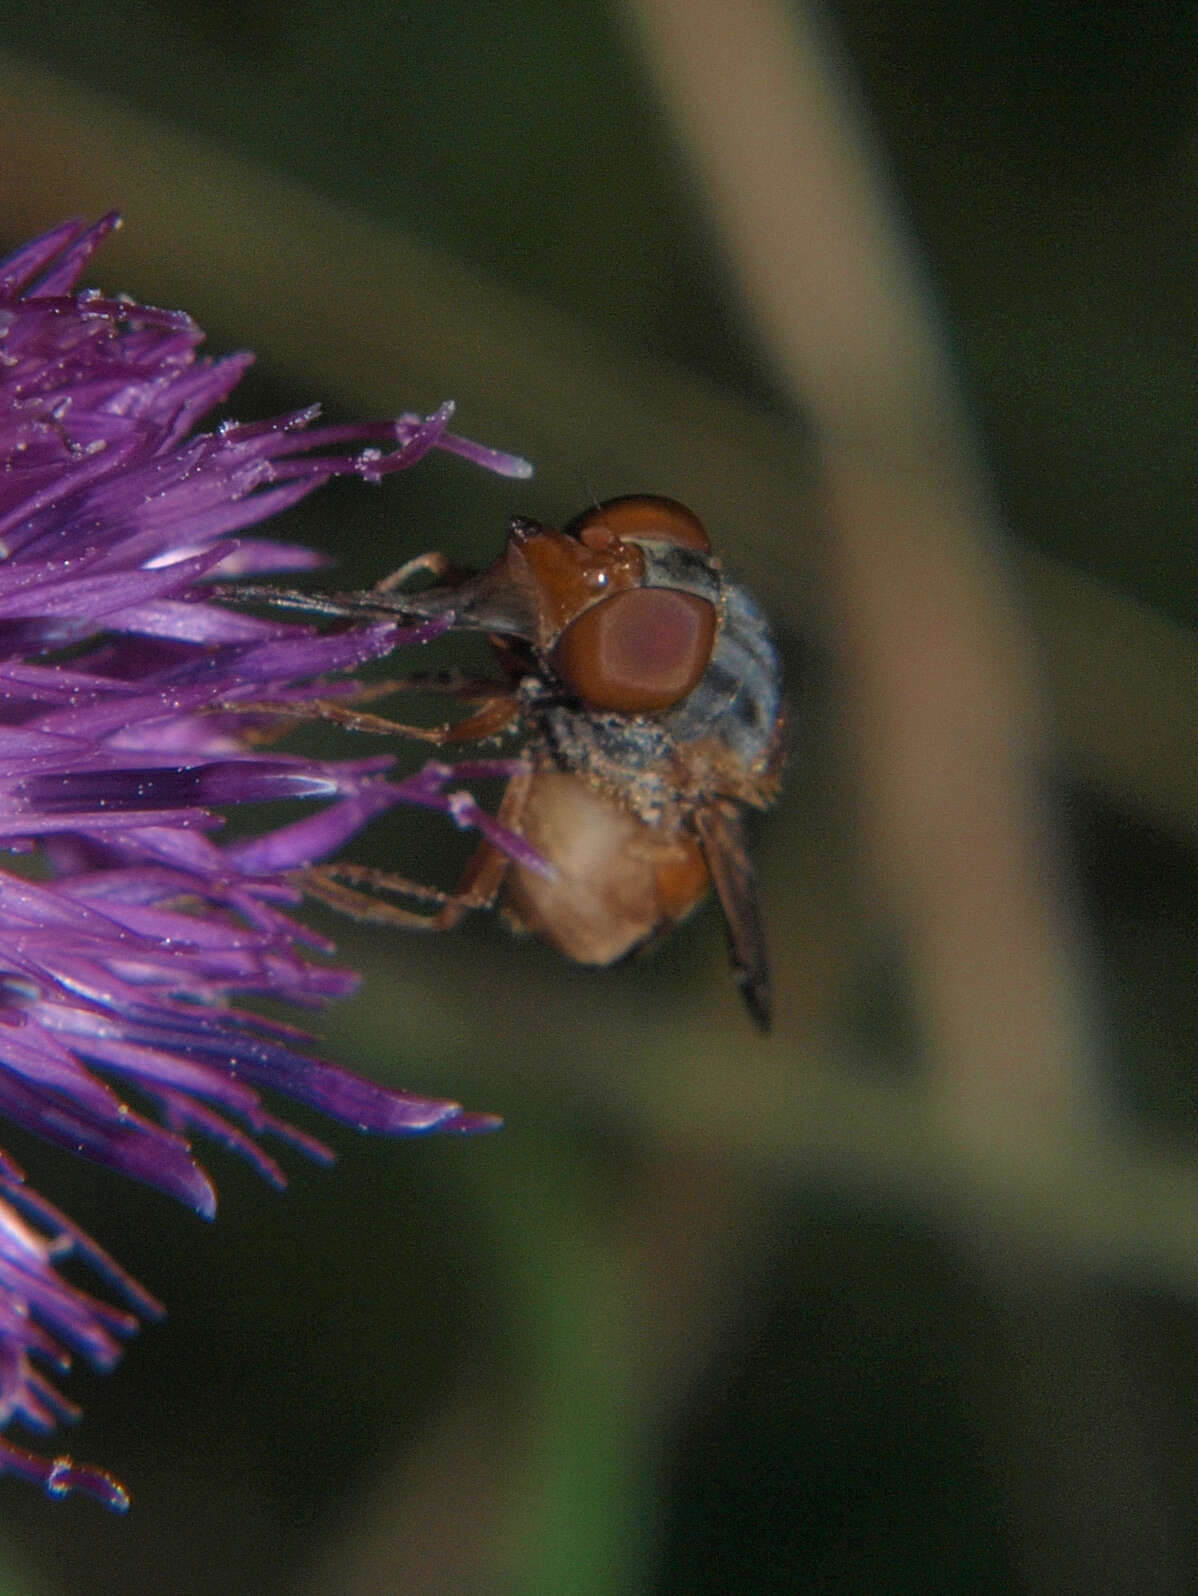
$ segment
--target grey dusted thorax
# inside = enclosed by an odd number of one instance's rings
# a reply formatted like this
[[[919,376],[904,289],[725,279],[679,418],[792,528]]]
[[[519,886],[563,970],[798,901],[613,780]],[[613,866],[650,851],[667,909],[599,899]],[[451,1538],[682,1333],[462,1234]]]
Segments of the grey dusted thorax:
[[[711,599],[719,608],[720,620],[711,661],[693,691],[672,709],[657,715],[627,716],[578,708],[562,702],[544,682],[530,676],[522,685],[528,712],[543,735],[551,759],[558,768],[590,777],[619,795],[646,821],[656,825],[682,809],[689,811],[722,796],[753,802],[747,787],[767,779],[780,750],[783,710],[779,663],[764,614],[745,590],[723,578],[711,558],[673,544],[658,546],[686,558],[668,573],[651,560],[646,585],[680,588]]]
[[[718,607],[731,586],[724,581],[718,559],[707,551],[672,542],[641,538],[625,540],[641,550],[644,561],[644,570],[641,586],[651,588],[663,588],[690,593],[704,599]]]

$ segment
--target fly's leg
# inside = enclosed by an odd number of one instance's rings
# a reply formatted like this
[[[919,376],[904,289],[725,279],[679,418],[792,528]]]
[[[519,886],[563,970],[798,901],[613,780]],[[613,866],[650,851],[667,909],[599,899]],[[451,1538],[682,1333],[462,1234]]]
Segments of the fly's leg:
[[[389,594],[402,587],[416,574],[428,574],[436,580],[442,580],[450,573],[451,565],[446,555],[431,551],[414,557],[376,583],[370,591],[377,594]]]
[[[469,858],[455,892],[449,893],[383,870],[343,861],[312,867],[298,874],[298,882],[307,895],[360,922],[427,931],[451,930],[469,911],[492,908],[512,861],[493,843],[484,839]],[[532,779],[531,772],[521,772],[508,782],[496,818],[500,826],[517,833]],[[404,908],[378,897],[377,893],[389,893],[440,906],[431,914]]]
[[[457,891],[447,893],[386,871],[349,863],[337,863],[312,867],[302,873],[298,881],[307,895],[359,922],[425,931],[445,931],[454,928],[467,912],[492,907],[509,864],[507,856],[487,841],[478,848],[470,860]],[[439,905],[432,913],[406,908],[377,895],[386,893]]]
[[[498,736],[516,724],[520,715],[520,704],[516,696],[507,692],[496,692],[492,683],[485,692],[486,684],[478,683],[479,694],[463,691],[460,696],[480,699],[482,707],[460,721],[429,727],[395,721],[335,699],[234,701],[219,705],[220,712],[281,715],[291,721],[310,719],[323,720],[350,730],[375,735],[402,735],[441,746],[465,741],[482,740]],[[379,684],[381,691],[377,694],[368,689],[363,697],[385,696],[387,684]]]
[[[458,699],[469,703],[482,704],[490,702],[504,691],[493,677],[472,676],[454,668],[443,668],[357,685],[351,701],[354,705],[381,699],[404,692],[418,692]],[[236,710],[239,706],[235,702],[222,705],[222,709]],[[308,701],[296,701],[301,706]]]

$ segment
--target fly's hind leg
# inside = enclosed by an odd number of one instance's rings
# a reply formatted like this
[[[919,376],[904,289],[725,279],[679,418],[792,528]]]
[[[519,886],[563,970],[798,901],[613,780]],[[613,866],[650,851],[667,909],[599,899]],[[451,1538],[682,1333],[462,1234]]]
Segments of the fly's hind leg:
[[[451,894],[383,870],[347,862],[313,866],[297,874],[299,883],[307,895],[360,922],[427,931],[451,930],[470,911],[493,907],[512,860],[495,844],[484,839],[469,858],[456,889]],[[496,818],[499,825],[517,834],[531,780],[530,771],[514,776],[507,785]],[[406,908],[379,898],[378,893],[388,893],[440,906],[430,913]]]
[[[445,931],[453,928],[467,912],[492,906],[508,864],[507,857],[490,843],[483,843],[469,863],[480,862],[473,881],[463,880],[457,891],[450,894],[387,871],[345,862],[311,867],[299,874],[299,883],[306,895],[358,922],[424,931]],[[429,912],[403,907],[378,895],[385,893],[409,897],[438,907]]]

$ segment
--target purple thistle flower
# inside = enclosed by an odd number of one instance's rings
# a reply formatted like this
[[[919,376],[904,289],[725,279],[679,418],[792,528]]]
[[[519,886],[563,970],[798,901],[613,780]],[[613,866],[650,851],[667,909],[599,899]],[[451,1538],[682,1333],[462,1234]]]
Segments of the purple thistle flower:
[[[74,290],[77,279],[116,217],[89,228],[68,222],[0,263],[0,839],[10,861],[0,871],[0,1112],[39,1136],[159,1188],[211,1217],[216,1195],[187,1138],[202,1133],[245,1157],[276,1187],[285,1176],[256,1140],[267,1132],[322,1160],[331,1153],[263,1108],[264,1087],[362,1128],[394,1134],[482,1129],[496,1122],[447,1102],[387,1089],[309,1055],[303,1032],[238,1008],[242,997],[267,994],[313,1008],[352,989],[353,974],[310,959],[331,949],[289,915],[300,895],[286,875],[329,855],[368,819],[404,801],[435,809],[504,842],[498,828],[450,778],[511,773],[511,761],[451,768],[434,762],[404,781],[388,777],[389,757],[331,763],[269,752],[247,744],[245,704],[287,704],[354,691],[353,682],[323,680],[441,629],[374,624],[326,635],[204,603],[202,579],[315,565],[310,550],[236,536],[341,473],[376,481],[438,447],[505,474],[526,474],[523,463],[448,434],[451,408],[374,427],[316,426],[317,410],[190,436],[194,424],[233,389],[249,357],[198,358],[199,330],[188,316]],[[29,1190],[19,1169],[0,1152],[0,1418],[42,1433],[75,1414],[42,1371],[65,1372],[74,1353],[107,1370],[141,1316],[158,1316],[161,1307],[61,1214]],[[0,1439],[0,1467],[42,1482],[55,1495],[79,1488],[118,1508],[128,1503],[122,1488],[101,1471],[36,1457]],[[318,800],[323,808],[254,839],[222,844],[214,807],[284,798]],[[67,1253],[87,1263],[127,1304],[121,1310],[81,1292],[57,1272]]]

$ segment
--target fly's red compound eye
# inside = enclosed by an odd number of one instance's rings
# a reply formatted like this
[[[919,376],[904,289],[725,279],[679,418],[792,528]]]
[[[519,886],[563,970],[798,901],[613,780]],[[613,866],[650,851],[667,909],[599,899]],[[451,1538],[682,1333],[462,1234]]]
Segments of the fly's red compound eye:
[[[551,653],[551,663],[562,680],[592,709],[627,715],[655,713],[669,709],[693,691],[710,662],[717,626],[716,607],[698,594],[651,584],[616,593],[585,611],[566,627]],[[701,522],[686,506],[665,497],[638,495],[610,500],[582,514],[564,530],[596,552],[626,544],[677,544],[706,553],[711,546]]]
[[[618,539],[648,540],[685,545],[705,552],[710,550],[710,541],[702,522],[684,505],[667,497],[651,495],[631,495],[610,500],[583,513],[566,527],[565,531],[587,544],[593,544],[613,535]]]
[[[639,588],[620,593],[586,611],[566,629],[550,656],[555,671],[585,704],[594,709],[628,715],[659,712],[672,707],[694,689],[710,662],[716,631],[716,611],[710,603],[692,594],[665,589]]]

